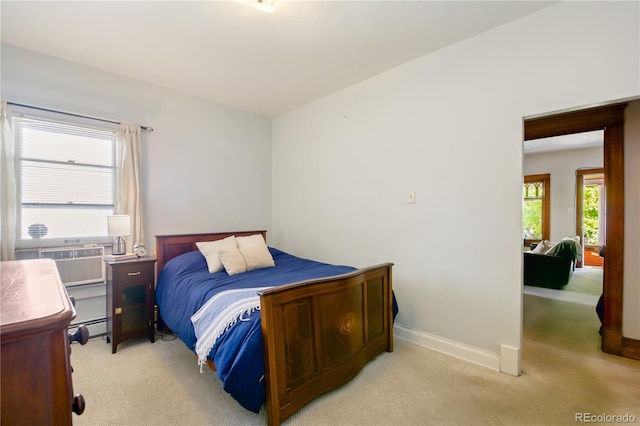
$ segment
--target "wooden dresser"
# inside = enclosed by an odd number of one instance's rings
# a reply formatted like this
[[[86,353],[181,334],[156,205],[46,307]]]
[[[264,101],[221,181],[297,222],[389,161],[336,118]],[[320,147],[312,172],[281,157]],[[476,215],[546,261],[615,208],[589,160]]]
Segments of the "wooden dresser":
[[[0,418],[3,425],[68,425],[72,424],[72,411],[81,414],[84,410],[84,398],[80,394],[73,396],[70,360],[70,342],[80,338],[68,335],[68,328],[75,315],[74,307],[61,281],[54,261],[50,259],[0,262],[0,339],[1,409]],[[88,332],[83,340],[88,339]]]

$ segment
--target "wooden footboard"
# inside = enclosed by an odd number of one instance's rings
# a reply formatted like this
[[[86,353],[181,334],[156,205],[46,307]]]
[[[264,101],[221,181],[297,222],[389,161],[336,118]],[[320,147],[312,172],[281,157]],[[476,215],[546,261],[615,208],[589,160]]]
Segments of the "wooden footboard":
[[[392,263],[386,263],[337,276],[299,282],[266,290],[259,293],[261,298],[261,323],[264,347],[266,400],[267,417],[269,425],[277,425],[315,398],[349,381],[374,357],[384,351],[393,352],[392,299]],[[246,231],[217,233],[156,236],[157,263],[158,273],[170,259],[186,252],[197,250],[196,242],[219,240],[231,235],[243,236],[261,233],[266,238],[266,231]],[[161,312],[158,312],[158,327],[162,326]]]
[[[277,425],[316,397],[345,383],[355,376],[370,360],[383,351],[393,351],[391,263],[386,263],[339,276],[316,280],[311,280],[260,291],[262,327],[265,355],[265,374],[267,414],[269,425]]]

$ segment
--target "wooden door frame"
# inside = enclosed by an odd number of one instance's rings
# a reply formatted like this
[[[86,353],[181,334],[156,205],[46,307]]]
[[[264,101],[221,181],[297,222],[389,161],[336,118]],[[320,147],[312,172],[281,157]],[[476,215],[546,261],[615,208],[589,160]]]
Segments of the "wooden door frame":
[[[604,161],[606,193],[606,216],[605,255],[603,285],[604,304],[603,327],[601,348],[604,352],[617,355],[623,355],[622,317],[623,301],[624,224],[624,110],[628,103],[612,104],[524,119],[524,141],[529,140],[604,129]]]
[[[584,258],[584,248],[586,245],[584,241],[583,217],[584,175],[593,174],[604,174],[604,168],[590,168],[588,169],[580,169],[576,171],[576,198],[575,202],[576,208],[576,235],[580,236],[583,253],[583,260]],[[580,269],[583,265],[582,260],[576,262],[576,267]],[[605,239],[606,237],[606,226],[605,228]],[[606,199],[606,191],[605,193],[605,201]],[[605,180],[605,186],[606,184],[606,178]]]

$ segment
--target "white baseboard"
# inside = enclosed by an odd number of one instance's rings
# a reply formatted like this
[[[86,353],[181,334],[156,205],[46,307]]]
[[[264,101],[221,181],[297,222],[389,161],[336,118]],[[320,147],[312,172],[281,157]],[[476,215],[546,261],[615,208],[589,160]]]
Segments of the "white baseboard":
[[[410,329],[399,325],[394,325],[394,336],[401,339],[454,357],[498,371],[513,375],[519,375],[520,369],[520,349],[505,345],[501,345],[501,354],[494,353],[474,347],[466,345],[431,334]]]
[[[500,371],[514,376],[519,376],[521,373],[521,359],[520,352],[519,348],[507,345],[500,345]]]

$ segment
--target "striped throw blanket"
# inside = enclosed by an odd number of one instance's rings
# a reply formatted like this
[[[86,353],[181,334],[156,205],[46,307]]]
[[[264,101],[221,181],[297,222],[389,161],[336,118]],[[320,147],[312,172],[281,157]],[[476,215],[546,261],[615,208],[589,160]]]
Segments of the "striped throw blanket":
[[[198,363],[201,372],[208,355],[218,338],[236,322],[245,320],[244,317],[260,309],[260,300],[257,292],[271,287],[259,287],[224,291],[215,295],[206,302],[191,318],[194,328],[197,340],[196,345],[196,353],[198,357]]]

